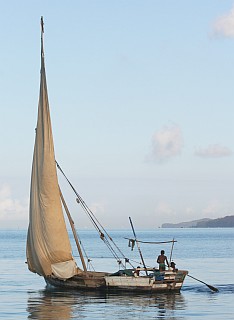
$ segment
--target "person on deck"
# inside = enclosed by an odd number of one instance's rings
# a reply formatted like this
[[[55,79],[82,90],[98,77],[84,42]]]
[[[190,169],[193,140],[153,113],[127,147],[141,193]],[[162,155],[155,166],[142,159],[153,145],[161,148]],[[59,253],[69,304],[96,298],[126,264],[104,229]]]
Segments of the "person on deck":
[[[174,273],[175,272],[179,270],[176,268],[176,263],[172,261],[170,265]]]
[[[165,251],[163,250],[161,250],[161,255],[159,255],[157,259],[157,263],[159,264],[159,271],[165,271],[165,263],[166,261],[168,268],[169,266],[169,264],[167,258],[164,254],[165,254]]]
[[[138,267],[134,270],[134,276],[137,277],[140,275],[140,266],[136,266]]]

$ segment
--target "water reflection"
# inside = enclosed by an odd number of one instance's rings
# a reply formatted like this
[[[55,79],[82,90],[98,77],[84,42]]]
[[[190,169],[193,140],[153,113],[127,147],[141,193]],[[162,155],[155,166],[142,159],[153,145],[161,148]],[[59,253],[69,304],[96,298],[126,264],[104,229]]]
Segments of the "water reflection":
[[[69,296],[65,296],[61,294],[55,292],[53,293],[46,290],[41,291],[29,293],[27,312],[28,310],[28,319],[71,319],[72,313],[72,307],[76,302],[75,297]]]
[[[180,310],[186,310],[186,304],[183,296],[181,293],[173,294],[144,295],[128,294],[113,294],[81,292],[71,292],[46,289],[42,291],[29,292],[27,309],[28,315],[28,319],[44,319],[42,320],[59,319],[64,320],[77,318],[75,319],[118,319],[122,318],[129,319],[138,319],[145,315],[149,319],[167,319],[180,320],[184,318],[181,317]]]

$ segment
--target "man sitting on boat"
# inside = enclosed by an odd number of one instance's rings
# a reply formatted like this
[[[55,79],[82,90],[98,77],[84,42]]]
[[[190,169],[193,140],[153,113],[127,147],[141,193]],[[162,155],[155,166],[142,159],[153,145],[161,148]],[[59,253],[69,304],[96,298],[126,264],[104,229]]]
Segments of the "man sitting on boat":
[[[136,277],[140,275],[140,266],[136,266],[138,267],[134,270],[134,276]]]
[[[179,271],[178,270],[176,267],[176,263],[172,261],[170,265],[171,269],[172,267],[173,272]]]
[[[164,254],[165,254],[165,251],[163,250],[161,250],[161,255],[159,255],[157,259],[157,263],[159,264],[159,271],[165,271],[165,263],[166,261],[168,268],[169,266],[169,264],[167,258]]]

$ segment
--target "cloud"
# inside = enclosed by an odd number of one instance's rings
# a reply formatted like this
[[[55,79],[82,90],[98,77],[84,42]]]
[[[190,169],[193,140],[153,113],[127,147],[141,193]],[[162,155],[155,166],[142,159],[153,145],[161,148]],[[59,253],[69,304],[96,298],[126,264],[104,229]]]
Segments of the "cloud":
[[[214,22],[213,31],[215,35],[222,36],[230,38],[234,37],[234,6],[229,12],[221,16]]]
[[[159,202],[156,208],[156,212],[161,215],[169,215],[173,214],[173,211],[169,204],[165,202]]]
[[[0,217],[1,225],[8,221],[25,220],[27,220],[28,214],[28,200],[23,200],[13,199],[11,189],[9,185],[4,185],[0,187]]]
[[[107,205],[105,201],[103,200],[98,200],[98,201],[91,203],[89,207],[90,209],[97,219],[108,219],[109,218],[108,215]],[[112,222],[112,218],[110,216],[110,218]],[[102,220],[103,223],[105,221],[103,220]],[[106,221],[108,220],[105,220]]]
[[[232,152],[228,147],[222,146],[218,144],[213,144],[215,145],[211,145],[206,148],[199,148],[195,151],[195,155],[204,158],[217,158],[231,156],[232,154]]]
[[[90,205],[90,210],[95,214],[99,214],[97,213],[101,214],[105,213],[105,204],[101,202],[96,202]]]
[[[147,158],[147,160],[156,162],[161,163],[166,161],[180,154],[183,146],[183,140],[181,131],[179,127],[175,125],[174,125],[170,127],[167,126],[163,127],[163,129],[155,133],[152,138],[152,150],[150,154]]]
[[[221,208],[221,207],[220,203],[216,200],[214,200],[207,204],[207,205],[203,210],[203,214],[206,218],[207,215],[208,217],[218,214]]]
[[[164,223],[170,222],[171,223],[175,223],[177,219],[177,216],[175,206],[168,203],[167,201],[161,200],[156,205],[154,210],[156,218],[156,220],[155,220],[158,226],[159,226]],[[150,219],[150,216],[148,220],[152,220],[152,216]]]

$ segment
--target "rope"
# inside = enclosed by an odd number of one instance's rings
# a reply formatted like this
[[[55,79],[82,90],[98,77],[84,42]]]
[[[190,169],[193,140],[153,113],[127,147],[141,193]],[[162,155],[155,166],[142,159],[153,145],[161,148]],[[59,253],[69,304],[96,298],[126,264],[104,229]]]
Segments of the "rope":
[[[95,270],[91,262],[91,260],[88,256],[83,245],[81,241],[79,240],[81,246],[85,256],[87,260],[87,266],[89,264],[92,268],[94,272]]]
[[[77,198],[76,200],[81,206],[88,216],[98,233],[99,233],[100,237],[106,245],[114,257],[118,262],[120,265],[121,263],[123,267],[125,267],[122,262],[120,258],[108,240],[105,236],[106,235],[115,247],[125,261],[129,263],[132,267],[134,267],[130,262],[128,258],[126,258],[120,249],[109,235],[105,229],[102,225],[98,220],[82,198],[78,193],[72,184],[69,180],[60,166],[56,160],[55,160],[57,167],[63,175],[75,194]]]
[[[142,241],[129,238],[123,238],[129,240],[129,243],[132,243],[133,247],[134,247],[135,242],[143,243],[148,244],[157,244],[172,243],[177,242],[177,240],[164,241],[158,242],[154,242]]]

